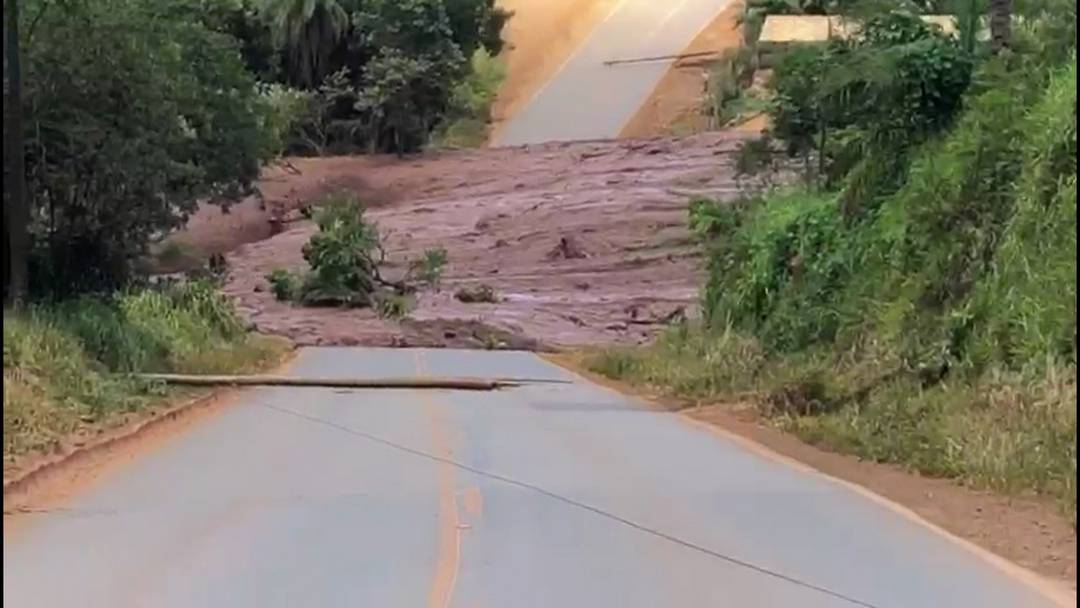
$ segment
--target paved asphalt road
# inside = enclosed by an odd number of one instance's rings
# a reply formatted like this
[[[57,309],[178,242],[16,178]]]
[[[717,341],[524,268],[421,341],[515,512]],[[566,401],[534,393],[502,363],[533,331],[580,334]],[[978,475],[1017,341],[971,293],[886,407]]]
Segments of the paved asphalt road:
[[[669,413],[657,412],[576,378],[530,354],[517,353],[319,348],[302,351],[288,373],[326,377],[447,374],[574,379],[574,384],[551,384],[487,393],[266,388],[248,392],[240,401],[110,475],[60,509],[36,515],[4,543],[4,601],[9,608],[98,607],[228,608],[361,607],[594,608],[773,607],[1039,608],[1048,602],[963,548],[844,486],[770,459]]]
[[[606,66],[604,61],[672,55],[682,52],[706,24],[710,23],[732,0],[622,0],[606,20],[596,27],[586,42],[526,107],[508,122],[498,136],[496,145],[518,145],[560,140],[610,139],[618,136],[623,127],[646,101],[671,64],[670,60]]]

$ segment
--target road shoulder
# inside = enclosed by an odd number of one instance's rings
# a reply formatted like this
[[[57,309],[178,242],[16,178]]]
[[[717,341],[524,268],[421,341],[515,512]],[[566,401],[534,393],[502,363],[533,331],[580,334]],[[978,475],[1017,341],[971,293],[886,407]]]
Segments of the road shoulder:
[[[901,512],[905,512],[936,531],[944,533],[952,539],[984,553],[983,557],[995,562],[1012,576],[1023,579],[1067,605],[1076,605],[1076,531],[1051,505],[1032,497],[1010,497],[964,487],[949,480],[924,477],[896,466],[866,461],[821,449],[766,424],[755,416],[751,406],[734,404],[697,405],[640,390],[625,383],[600,376],[585,369],[579,354],[546,355],[546,360],[603,387],[638,399],[659,409],[675,412],[689,422],[737,440],[762,455],[807,468],[856,488]]]

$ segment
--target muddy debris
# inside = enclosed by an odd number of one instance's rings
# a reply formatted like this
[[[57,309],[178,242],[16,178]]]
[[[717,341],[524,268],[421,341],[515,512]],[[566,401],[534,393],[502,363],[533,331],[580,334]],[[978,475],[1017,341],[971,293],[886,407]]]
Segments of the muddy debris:
[[[546,352],[551,351],[551,347],[538,340],[523,335],[519,329],[515,330],[493,327],[482,322],[473,320],[417,321],[407,319],[402,324],[407,331],[409,346],[433,348],[452,348]]]
[[[575,315],[566,315],[566,318],[577,326],[582,327],[587,324],[579,317]]]
[[[293,160],[298,172],[269,173],[260,185],[268,199],[289,211],[315,203],[332,189],[348,189],[369,203],[367,213],[383,234],[389,264],[404,268],[427,249],[446,248],[449,260],[438,291],[425,290],[415,295],[415,306],[401,322],[380,318],[371,310],[313,309],[276,302],[270,292],[255,289],[274,268],[303,269],[302,249],[316,229],[311,222],[299,222],[270,239],[266,215],[258,213],[255,204],[239,203],[227,224],[215,208],[200,210],[182,238],[196,246],[227,249],[230,271],[223,288],[255,328],[288,337],[301,344],[346,344],[385,346],[536,349],[584,346],[632,345],[663,332],[667,315],[682,307],[690,311],[699,300],[698,288],[703,278],[703,261],[685,225],[690,196],[709,196],[728,201],[738,196],[732,156],[747,135],[712,133],[679,139],[649,140],[644,146],[629,142],[554,143],[535,146],[444,152],[406,161],[382,157],[332,157]],[[459,289],[476,285],[479,276],[500,296],[497,306],[463,302],[453,296]],[[589,158],[587,171],[576,158],[583,151]],[[627,311],[631,304],[640,308],[635,320]],[[652,154],[658,148],[671,153]]]
[[[572,235],[561,237],[557,245],[549,251],[546,257],[549,260],[561,260],[584,259],[590,256],[576,238]]]
[[[462,287],[455,292],[454,296],[457,301],[468,304],[473,303],[495,303],[499,301],[495,291],[490,285],[483,284],[472,286],[466,286]]]

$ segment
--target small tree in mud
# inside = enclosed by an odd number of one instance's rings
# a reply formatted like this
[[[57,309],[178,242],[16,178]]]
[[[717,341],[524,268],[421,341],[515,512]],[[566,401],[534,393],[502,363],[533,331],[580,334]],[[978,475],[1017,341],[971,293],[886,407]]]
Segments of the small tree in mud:
[[[409,296],[417,290],[411,279],[414,269],[422,269],[420,280],[430,283],[430,276],[439,276],[446,262],[445,249],[425,252],[423,264],[413,266],[405,276],[396,281],[384,277],[381,271],[387,256],[377,226],[365,217],[363,205],[351,194],[339,193],[327,197],[316,216],[318,231],[303,248],[303,257],[310,267],[309,272],[301,276],[277,268],[266,277],[276,298],[285,301],[294,301],[310,306],[372,307],[385,316],[401,317],[407,312]]]
[[[386,258],[376,226],[364,220],[364,208],[351,198],[333,197],[317,217],[318,231],[303,249],[303,256],[312,269],[303,285],[301,297],[304,303],[313,305],[328,304],[340,304],[365,307],[374,304],[374,295],[380,288],[389,287],[380,275],[379,266]]]

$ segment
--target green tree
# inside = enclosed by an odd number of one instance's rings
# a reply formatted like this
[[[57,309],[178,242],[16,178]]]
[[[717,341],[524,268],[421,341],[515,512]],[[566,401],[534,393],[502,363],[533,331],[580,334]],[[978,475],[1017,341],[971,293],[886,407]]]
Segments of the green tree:
[[[225,204],[249,191],[273,145],[267,138],[267,111],[231,37],[208,29],[194,17],[178,18],[175,4],[160,4],[152,0],[96,0],[41,12],[34,35],[26,44],[26,172],[32,217],[34,289],[62,294],[117,285],[129,278],[132,260],[143,252],[149,239],[180,226],[201,199]]]
[[[237,40],[244,63],[248,70],[263,82],[273,82],[280,77],[281,57],[271,19],[263,9],[266,0],[171,0],[182,2],[194,2],[191,10],[202,23],[211,30],[230,35]]]
[[[454,34],[454,40],[466,57],[471,57],[478,48],[483,47],[494,56],[502,50],[503,43],[501,35],[504,25],[511,18],[512,13],[495,5],[495,0],[443,0],[451,28]]]
[[[366,127],[367,144],[374,150],[391,150],[399,154],[419,149],[446,113],[455,84],[467,74],[468,64],[454,38],[454,31],[442,0],[367,0],[354,18],[367,25],[356,41],[356,51],[368,59],[357,73],[357,100],[353,107]]]
[[[858,190],[858,199],[870,199],[893,186],[901,176],[907,151],[952,124],[971,79],[973,59],[960,42],[927,25],[916,15],[905,11],[891,11],[863,20],[860,34],[852,41],[834,41],[824,47],[801,48],[782,58],[771,85],[776,92],[771,111],[774,135],[786,142],[790,153],[818,157],[818,175],[830,187],[845,181]]]
[[[24,144],[22,64],[19,21],[21,16],[19,0],[5,0],[4,49],[4,107],[5,111],[4,134],[4,221],[5,261],[4,276],[5,302],[20,303],[26,295],[28,283],[29,210],[27,199],[25,172],[25,148]]]
[[[321,83],[322,79],[337,69],[332,63],[332,57],[346,38],[350,23],[350,14],[338,0],[267,0],[266,11],[272,20],[276,34],[285,54],[288,79],[293,85],[311,89]]]

